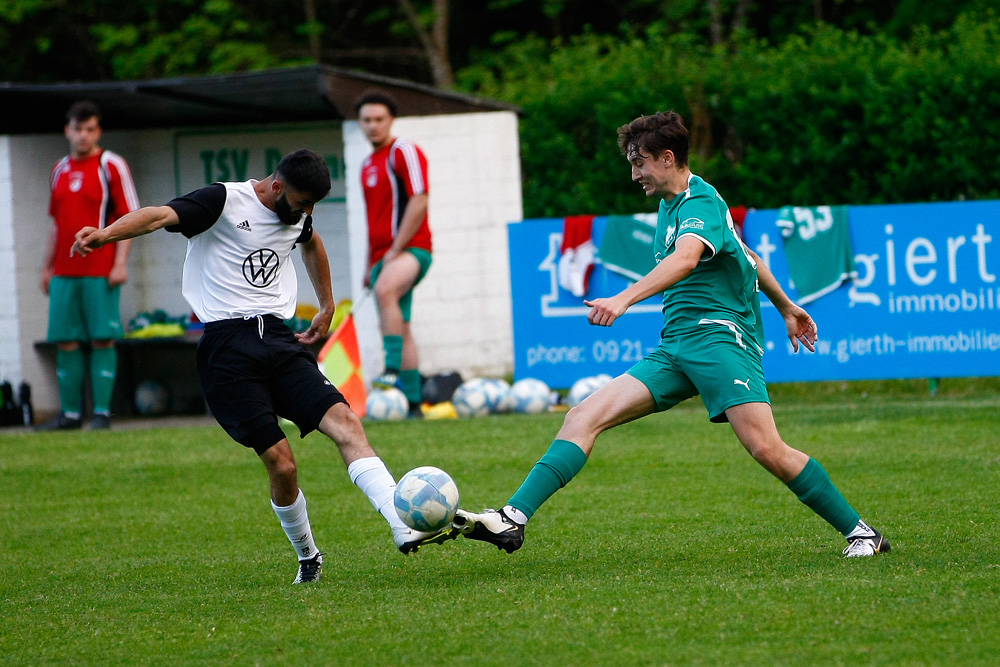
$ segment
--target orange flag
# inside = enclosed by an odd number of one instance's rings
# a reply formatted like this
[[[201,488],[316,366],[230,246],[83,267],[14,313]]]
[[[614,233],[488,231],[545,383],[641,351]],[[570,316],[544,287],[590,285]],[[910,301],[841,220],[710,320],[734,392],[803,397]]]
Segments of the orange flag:
[[[346,398],[352,410],[360,417],[365,417],[365,407],[367,395],[362,373],[362,366],[355,324],[352,315],[348,314],[340,323],[321,349],[318,355],[319,366],[325,375],[339,390]]]

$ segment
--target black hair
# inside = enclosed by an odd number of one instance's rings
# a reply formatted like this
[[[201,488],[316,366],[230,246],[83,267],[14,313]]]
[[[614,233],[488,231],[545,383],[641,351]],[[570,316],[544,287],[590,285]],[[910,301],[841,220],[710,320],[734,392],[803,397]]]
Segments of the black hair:
[[[301,149],[283,157],[277,166],[276,173],[282,180],[293,188],[309,195],[311,199],[317,202],[325,198],[331,189],[331,178],[329,169],[322,156],[308,149]]]
[[[100,122],[101,118],[101,114],[100,110],[96,104],[88,100],[78,101],[71,105],[66,114],[67,123],[73,121],[82,122],[94,117]]]
[[[355,116],[360,112],[361,107],[367,104],[381,104],[387,107],[391,116],[396,117],[398,109],[396,99],[386,92],[378,89],[370,89],[363,92],[356,100],[354,104]]]

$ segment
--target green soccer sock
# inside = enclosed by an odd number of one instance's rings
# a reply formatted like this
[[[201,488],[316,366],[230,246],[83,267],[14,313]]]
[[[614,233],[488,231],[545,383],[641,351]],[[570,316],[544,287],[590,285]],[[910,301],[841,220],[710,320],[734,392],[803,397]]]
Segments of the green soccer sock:
[[[116,375],[117,363],[117,352],[114,346],[107,348],[95,348],[91,350],[90,365],[90,372],[91,384],[94,406],[94,413],[103,414],[110,414],[110,408]]]
[[[794,479],[787,483],[788,488],[806,505],[845,536],[851,532],[860,520],[860,516],[844,498],[822,466],[811,457],[802,472]]]
[[[522,484],[509,501],[509,505],[521,511],[530,519],[540,506],[557,491],[564,486],[577,474],[581,471],[587,461],[587,456],[580,447],[570,441],[555,439],[547,451],[531,470]]]
[[[419,370],[412,369],[401,370],[400,377],[403,387],[403,391],[408,400],[411,404],[420,404],[422,401],[422,378]]]
[[[82,386],[85,373],[85,362],[83,350],[78,348],[69,352],[58,348],[56,357],[57,375],[57,383],[59,391],[62,412],[71,415],[79,415],[82,411]]]
[[[383,337],[383,345],[385,353],[385,368],[394,370],[398,372],[401,368],[402,362],[403,338],[397,335],[387,335]]]

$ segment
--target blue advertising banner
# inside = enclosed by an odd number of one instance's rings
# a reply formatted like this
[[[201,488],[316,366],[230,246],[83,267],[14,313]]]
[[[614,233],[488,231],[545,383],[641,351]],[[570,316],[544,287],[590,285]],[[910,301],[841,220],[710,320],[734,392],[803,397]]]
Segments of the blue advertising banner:
[[[589,288],[585,297],[576,297],[558,284],[558,269],[563,232],[563,219],[540,219],[508,224],[514,330],[514,380],[529,377],[540,379],[553,388],[568,388],[579,378],[604,373],[614,376],[622,373],[658,344],[662,320],[660,298],[654,297],[635,305],[610,328],[591,326],[587,320],[589,309],[583,302],[584,298],[612,295],[628,286],[629,280],[597,263],[589,280]],[[592,226],[592,240],[600,248],[607,225],[608,217],[596,217]]]
[[[768,343],[763,365],[768,382],[985,376],[1000,375],[1000,248],[1000,201],[847,207],[857,277],[805,306],[818,324],[820,337],[815,354],[791,354],[777,310],[762,298],[762,310]],[[791,297],[797,299],[775,210],[752,211],[745,221],[744,240],[762,258]],[[812,221],[799,221],[794,233],[810,235]]]
[[[977,376],[1000,375],[1000,237],[1000,201],[845,207],[857,276],[804,306],[818,323],[820,338],[816,352],[792,354],[779,313],[762,297],[766,344],[764,371],[769,382]],[[563,226],[562,218],[517,222],[508,225],[514,325],[515,379],[537,377],[556,389],[568,387],[579,378],[600,373],[621,374],[658,343],[662,320],[659,296],[635,305],[610,328],[590,326],[583,299],[615,294],[628,285],[628,279],[596,263],[585,297],[576,297],[558,284]],[[750,211],[743,226],[746,243],[763,259],[792,298],[797,299],[779,222],[780,210]],[[794,209],[792,233],[807,239],[824,230],[824,206],[813,209]],[[600,247],[610,218],[598,217],[593,220],[592,235],[595,246]]]

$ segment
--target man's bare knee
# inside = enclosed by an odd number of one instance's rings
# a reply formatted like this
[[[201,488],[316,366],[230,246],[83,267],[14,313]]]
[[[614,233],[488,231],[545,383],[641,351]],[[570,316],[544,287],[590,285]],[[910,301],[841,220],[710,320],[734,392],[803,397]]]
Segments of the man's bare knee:
[[[374,295],[377,301],[381,303],[394,298],[394,293],[392,289],[383,282],[377,281],[374,287]]]
[[[283,479],[294,479],[297,475],[297,465],[294,459],[282,459],[276,463],[273,469],[273,472],[276,477]]]
[[[559,432],[559,437],[573,440],[574,442],[578,439],[589,440],[596,438],[600,431],[600,427],[595,420],[595,416],[591,410],[581,404],[570,409],[565,415],[563,424]]]

